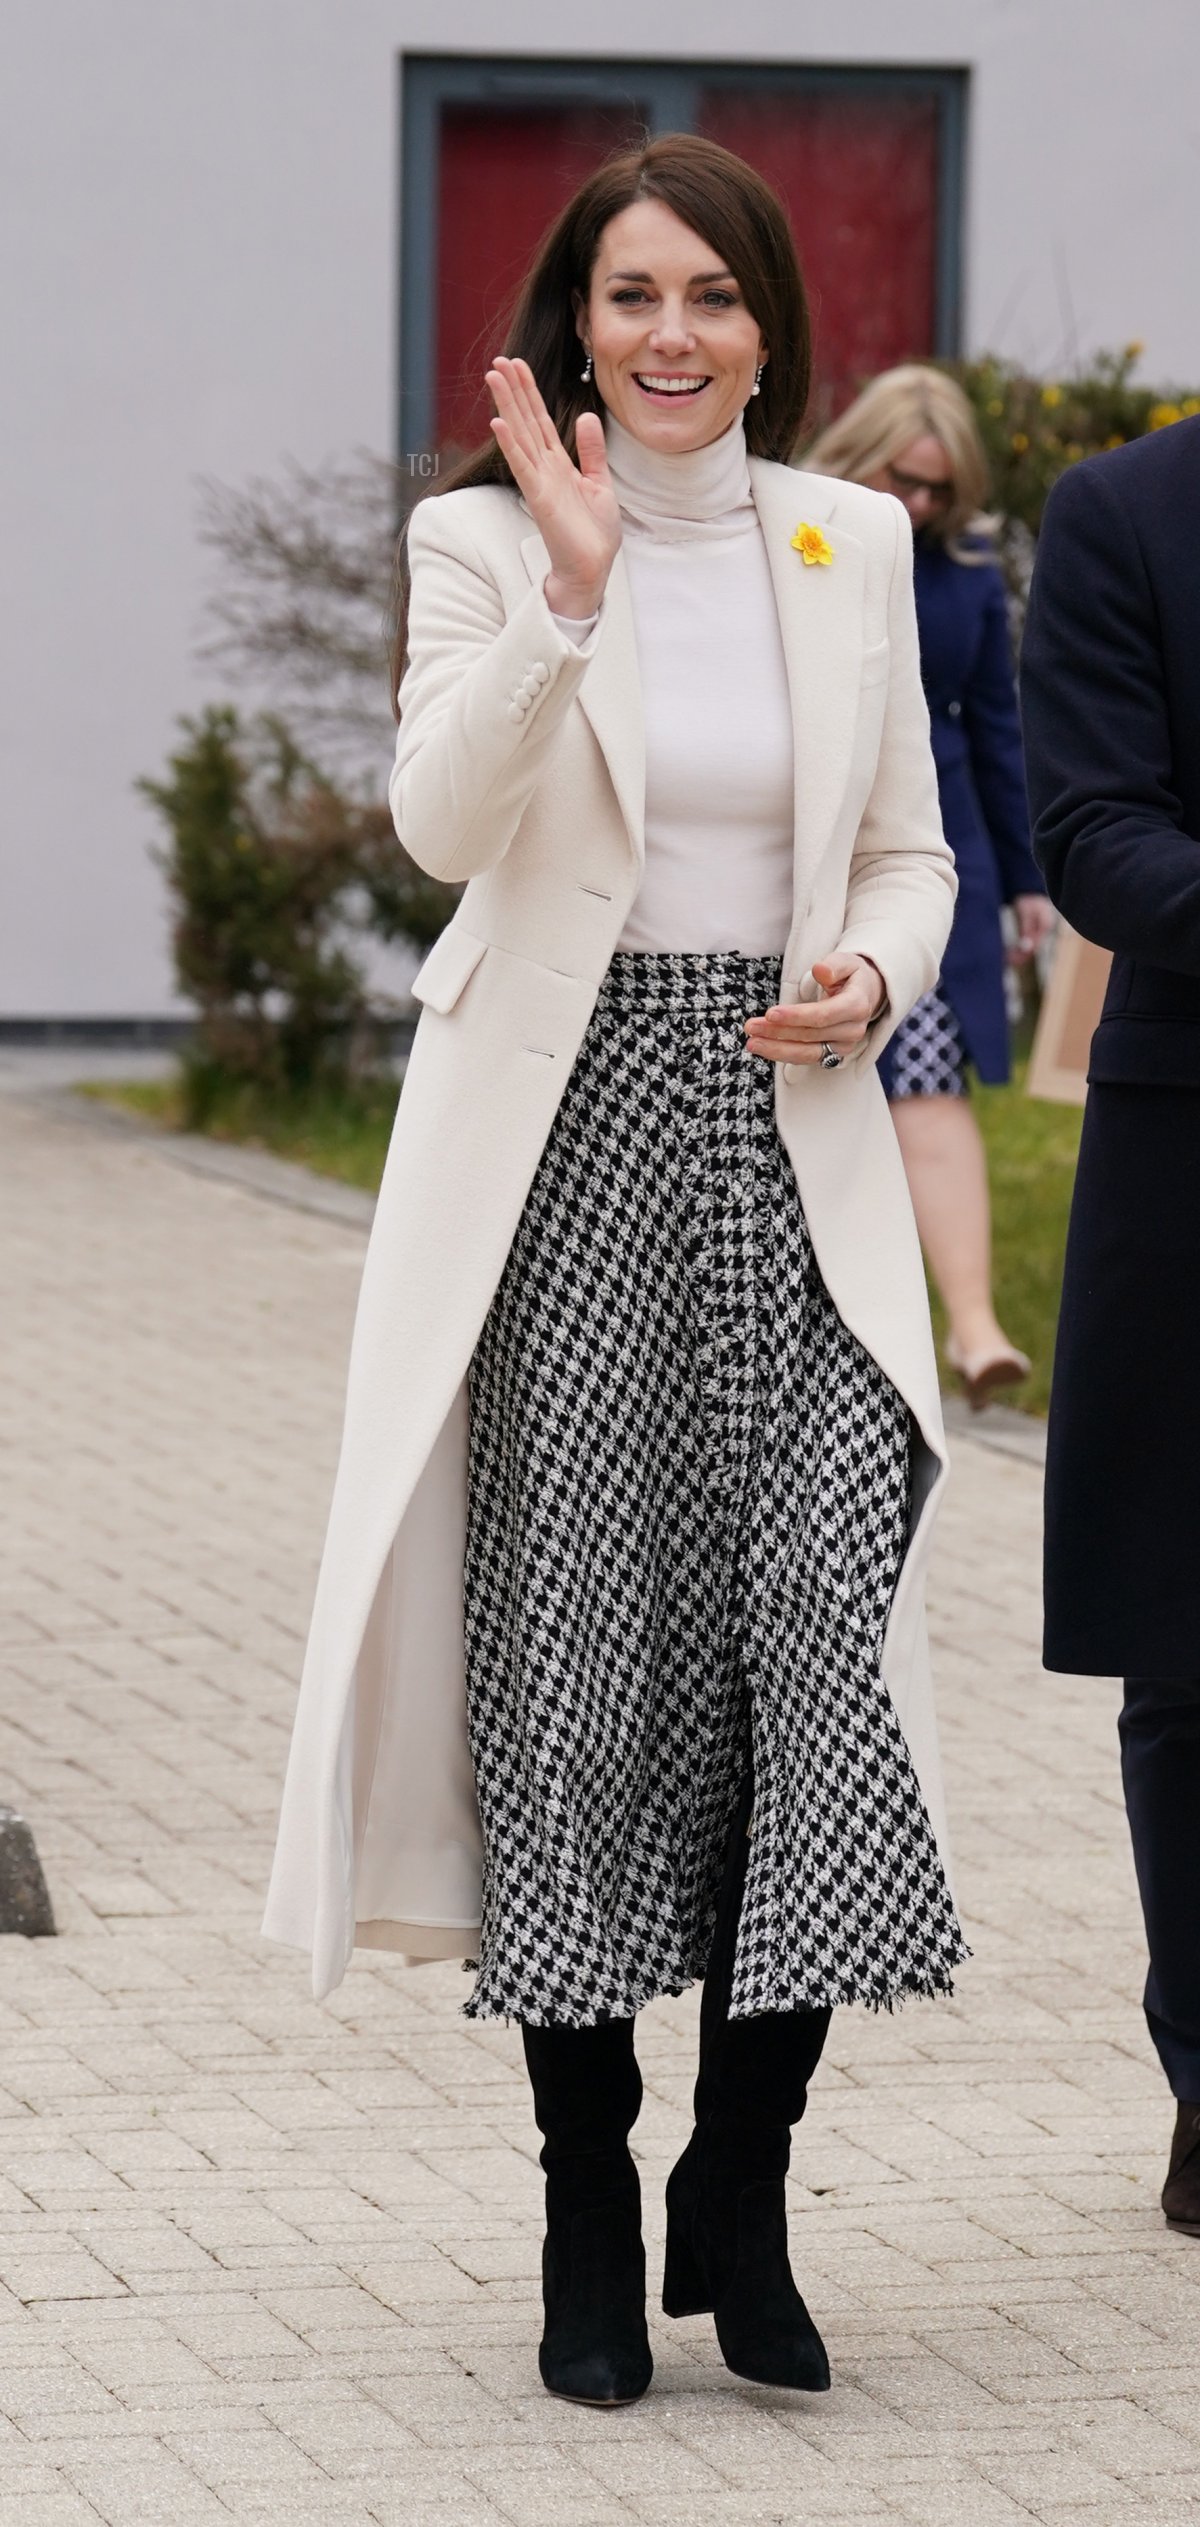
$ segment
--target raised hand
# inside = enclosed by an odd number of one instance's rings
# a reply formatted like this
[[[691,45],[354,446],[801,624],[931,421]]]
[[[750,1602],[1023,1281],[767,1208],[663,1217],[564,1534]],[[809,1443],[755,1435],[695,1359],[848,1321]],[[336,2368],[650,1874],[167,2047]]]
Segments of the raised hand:
[[[498,409],[489,424],[549,552],[551,567],[544,590],[552,612],[580,618],[597,610],[621,539],[620,511],[608,471],[602,421],[596,413],[581,413],[576,425],[577,467],[563,447],[528,362],[500,355],[485,377]]]

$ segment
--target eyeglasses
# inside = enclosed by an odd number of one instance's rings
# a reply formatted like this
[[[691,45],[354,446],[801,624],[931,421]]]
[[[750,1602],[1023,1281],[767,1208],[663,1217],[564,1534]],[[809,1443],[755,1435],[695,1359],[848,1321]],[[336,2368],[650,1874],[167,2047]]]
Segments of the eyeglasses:
[[[924,492],[937,507],[946,507],[953,501],[955,488],[953,480],[935,481],[909,474],[889,463],[886,468],[893,489],[901,497],[909,496]]]

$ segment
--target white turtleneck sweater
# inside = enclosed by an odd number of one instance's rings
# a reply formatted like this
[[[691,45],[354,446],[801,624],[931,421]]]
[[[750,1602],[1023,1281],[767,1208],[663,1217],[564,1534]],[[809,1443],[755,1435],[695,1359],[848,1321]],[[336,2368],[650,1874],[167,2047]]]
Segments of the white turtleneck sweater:
[[[742,417],[709,446],[677,455],[651,450],[606,413],[606,453],[620,508],[642,690],[646,746],[645,871],[617,949],[781,955],[791,922],[794,801],[791,705],[772,578],[750,485]],[[600,616],[581,621],[555,616],[566,636],[587,648]]]

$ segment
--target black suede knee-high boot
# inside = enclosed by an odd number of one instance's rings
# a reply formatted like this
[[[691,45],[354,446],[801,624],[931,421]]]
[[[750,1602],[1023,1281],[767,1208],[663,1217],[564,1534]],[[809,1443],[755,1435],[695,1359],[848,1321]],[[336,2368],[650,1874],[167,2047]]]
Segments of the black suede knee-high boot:
[[[642,2083],[634,2052],[634,2022],[631,2018],[580,2029],[522,2025],[536,2120],[545,2140],[539,2159],[546,2175],[546,2237],[543,2255],[544,2336],[539,2351],[540,2375],[549,2392],[597,2406],[626,2403],[644,2394],[653,2369],[645,2316],[645,2258],[640,2226],[640,2186],[627,2140],[641,2103]]]
[[[829,2030],[828,2008],[730,2021],[728,2014],[754,1786],[748,1781],[736,1820],[702,1999],[699,2070],[694,2099],[695,2130],[667,2185],[668,2235],[662,2306],[669,2316],[712,2312],[723,2357],[732,2371],[762,2383],[820,2392],[831,2384],[827,2354],[790,2271],[784,2182],[790,2158],[791,2128],[804,2114],[808,2086]]]

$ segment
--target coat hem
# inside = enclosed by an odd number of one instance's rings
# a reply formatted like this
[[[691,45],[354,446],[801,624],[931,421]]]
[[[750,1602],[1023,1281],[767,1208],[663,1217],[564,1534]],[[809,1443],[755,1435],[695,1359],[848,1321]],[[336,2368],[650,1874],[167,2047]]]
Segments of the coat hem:
[[[1110,1641],[1105,1655],[1092,1643],[1043,1645],[1042,1663],[1048,1674],[1103,1680],[1122,1679],[1130,1673],[1145,1675],[1192,1674],[1197,1666],[1194,1648],[1187,1659],[1181,1658],[1173,1644],[1169,1655],[1156,1654],[1153,1644],[1148,1645],[1144,1637],[1136,1647],[1127,1643],[1130,1654],[1128,1658]]]
[[[399,1921],[383,1918],[355,1922],[354,1947],[400,1952],[409,1962],[432,1962],[468,1957],[477,1951],[479,1939],[479,1922],[442,1923]]]
[[[478,1950],[479,1922],[441,1923],[398,1921],[382,1918],[354,1923],[353,1946],[391,1951],[403,1954],[411,1963],[470,1957]],[[269,1927],[263,1922],[259,1935],[272,1943],[311,1955],[314,1945],[313,1933],[309,1929]]]

